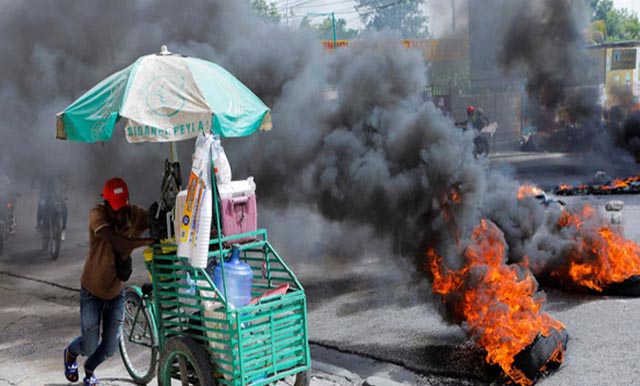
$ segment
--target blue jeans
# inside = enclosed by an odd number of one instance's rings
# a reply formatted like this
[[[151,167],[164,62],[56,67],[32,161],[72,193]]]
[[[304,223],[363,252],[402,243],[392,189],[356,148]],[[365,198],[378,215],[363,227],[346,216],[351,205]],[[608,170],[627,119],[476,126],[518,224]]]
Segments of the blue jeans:
[[[81,355],[88,356],[84,366],[86,370],[93,372],[99,365],[114,354],[118,348],[120,336],[124,319],[124,301],[125,299],[124,288],[116,298],[109,300],[105,300],[94,296],[85,289],[81,287],[80,298],[80,314],[82,335],[74,339],[68,347],[69,352],[75,356]],[[102,339],[100,342],[100,329],[102,323]]]

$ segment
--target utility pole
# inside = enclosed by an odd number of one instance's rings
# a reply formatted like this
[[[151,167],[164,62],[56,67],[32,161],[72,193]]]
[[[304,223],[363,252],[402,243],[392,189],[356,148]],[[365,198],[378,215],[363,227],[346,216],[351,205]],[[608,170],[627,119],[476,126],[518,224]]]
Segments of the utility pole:
[[[451,4],[452,20],[452,31],[455,32],[456,30],[456,13],[455,4],[455,0],[451,0]]]
[[[335,17],[334,12],[326,12],[324,13],[309,13],[306,15],[311,16],[326,16],[330,15],[331,17],[332,22],[333,38],[333,46],[335,51],[337,49],[336,30]]]

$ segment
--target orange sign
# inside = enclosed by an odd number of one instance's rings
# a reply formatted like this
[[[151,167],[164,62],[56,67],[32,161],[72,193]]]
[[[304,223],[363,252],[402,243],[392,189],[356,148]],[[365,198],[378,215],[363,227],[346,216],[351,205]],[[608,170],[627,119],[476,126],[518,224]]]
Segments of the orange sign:
[[[450,38],[445,39],[403,39],[402,44],[405,48],[421,50],[426,61],[453,60],[463,59],[468,56],[469,48],[468,39]],[[362,40],[337,40],[335,45],[339,48],[351,45],[369,45],[377,47],[393,44],[398,44],[398,41],[373,42]],[[323,48],[330,51],[334,49],[334,44],[333,40],[322,40]]]

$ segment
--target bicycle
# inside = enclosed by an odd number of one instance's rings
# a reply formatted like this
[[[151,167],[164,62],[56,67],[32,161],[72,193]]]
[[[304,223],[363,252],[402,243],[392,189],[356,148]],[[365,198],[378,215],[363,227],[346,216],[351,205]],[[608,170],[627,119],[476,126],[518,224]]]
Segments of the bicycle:
[[[139,287],[130,285],[125,288],[125,316],[119,343],[120,353],[126,369],[134,382],[138,384],[147,384],[154,378],[158,356],[158,333],[155,321],[155,312],[152,297],[153,284],[148,283]]]
[[[65,208],[61,207],[65,204],[56,202],[48,204],[43,214],[40,229],[42,241],[42,251],[47,254],[51,260],[55,260],[58,258],[61,247],[62,239],[62,232],[64,228],[63,212]]]

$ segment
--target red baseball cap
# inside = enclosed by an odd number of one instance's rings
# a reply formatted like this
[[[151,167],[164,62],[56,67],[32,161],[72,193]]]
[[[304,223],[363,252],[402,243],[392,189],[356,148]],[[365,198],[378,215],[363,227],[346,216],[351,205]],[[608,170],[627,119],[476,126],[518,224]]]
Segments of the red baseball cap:
[[[129,195],[128,188],[124,180],[120,178],[111,178],[104,184],[103,191],[101,195],[105,200],[109,203],[113,210],[117,211],[122,208],[129,206]]]

